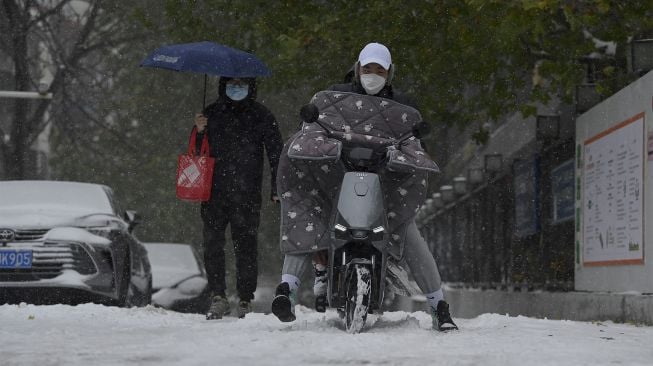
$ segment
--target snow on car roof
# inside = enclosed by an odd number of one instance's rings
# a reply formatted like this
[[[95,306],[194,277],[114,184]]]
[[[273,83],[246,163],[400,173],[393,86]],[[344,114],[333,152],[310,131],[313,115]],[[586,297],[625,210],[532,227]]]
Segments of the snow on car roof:
[[[194,275],[199,275],[202,271],[198,268],[198,264],[190,245],[178,243],[143,243],[146,248],[152,269],[153,288],[156,289],[173,286],[182,280]]]
[[[47,209],[52,208],[98,213],[113,214],[112,206],[103,185],[86,183],[53,181],[1,181],[0,186],[0,209],[31,207]]]

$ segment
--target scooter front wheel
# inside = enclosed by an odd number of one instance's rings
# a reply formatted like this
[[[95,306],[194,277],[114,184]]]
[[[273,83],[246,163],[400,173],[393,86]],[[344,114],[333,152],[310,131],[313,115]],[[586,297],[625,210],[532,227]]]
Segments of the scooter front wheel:
[[[347,281],[347,295],[345,305],[345,325],[348,333],[359,333],[362,329],[366,320],[370,303],[371,281],[371,274],[367,266],[359,264],[355,264],[349,274]]]

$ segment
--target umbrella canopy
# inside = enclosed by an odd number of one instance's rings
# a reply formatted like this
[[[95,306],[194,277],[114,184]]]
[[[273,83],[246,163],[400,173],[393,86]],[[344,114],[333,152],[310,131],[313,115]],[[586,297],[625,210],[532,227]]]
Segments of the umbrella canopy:
[[[160,68],[183,72],[189,72],[240,78],[249,77],[270,76],[271,72],[264,63],[252,54],[226,46],[211,42],[210,41],[162,46],[154,51],[141,62],[140,67],[149,67]]]

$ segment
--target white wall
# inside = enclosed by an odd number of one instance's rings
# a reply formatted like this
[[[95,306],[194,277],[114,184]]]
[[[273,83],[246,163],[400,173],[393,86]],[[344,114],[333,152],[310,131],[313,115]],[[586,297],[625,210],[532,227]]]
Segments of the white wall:
[[[648,160],[648,135],[653,132],[653,71],[644,76],[579,117],[576,122],[577,163],[576,170],[576,178],[580,180],[580,195],[577,193],[576,207],[581,213],[577,216],[575,272],[575,289],[582,291],[596,291],[653,293],[653,178],[652,173],[653,161]],[[588,214],[591,210],[581,206],[595,205],[597,201],[606,208],[611,203],[610,210],[615,210],[614,200],[607,200],[606,189],[597,197],[595,185],[586,188],[585,183],[591,181],[591,173],[587,173],[591,168],[583,169],[583,164],[588,165],[589,154],[585,154],[586,148],[591,145],[613,146],[616,137],[628,130],[638,136],[640,132],[634,128],[634,124],[629,124],[617,130],[612,130],[641,113],[644,113],[643,133],[643,161],[640,165],[643,170],[642,216],[631,210],[627,210],[626,217],[641,216],[643,232],[642,253],[636,250],[624,251],[623,254],[639,255],[644,261],[631,259],[622,261],[600,260],[598,253],[608,252],[609,245],[614,245],[620,241],[614,239],[614,234],[607,233],[616,225],[623,228],[623,223],[616,224],[616,219],[602,225],[608,230],[593,230],[595,234],[583,232],[585,227],[598,227],[596,217]],[[614,178],[604,178],[602,182],[612,181],[617,182],[626,174],[616,174]],[[617,236],[631,235],[634,231],[628,228],[619,232]],[[605,148],[603,162],[612,158],[610,150]],[[601,232],[601,248],[595,243]],[[637,236],[632,234],[634,243],[638,241]],[[605,219],[615,215],[600,215]],[[632,203],[632,199],[626,197],[625,201]],[[628,184],[636,180],[628,178]],[[624,183],[624,198],[627,185]],[[578,153],[579,149],[582,155],[579,160]],[[615,144],[615,151],[620,149]],[[620,254],[614,254],[616,259]],[[610,138],[613,143],[608,144]],[[602,248],[604,242],[606,247]]]

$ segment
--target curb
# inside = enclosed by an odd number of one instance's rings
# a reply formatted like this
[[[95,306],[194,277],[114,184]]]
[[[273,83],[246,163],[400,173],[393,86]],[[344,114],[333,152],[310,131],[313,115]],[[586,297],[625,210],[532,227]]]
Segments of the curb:
[[[624,293],[557,292],[514,292],[494,290],[462,289],[447,288],[444,295],[451,308],[452,316],[462,318],[473,318],[485,313],[492,313],[550,319],[561,319],[579,321],[608,321],[649,325],[653,325],[653,295],[647,295]],[[411,311],[427,310],[427,306],[424,296],[403,297],[397,296],[393,305],[396,310]]]

